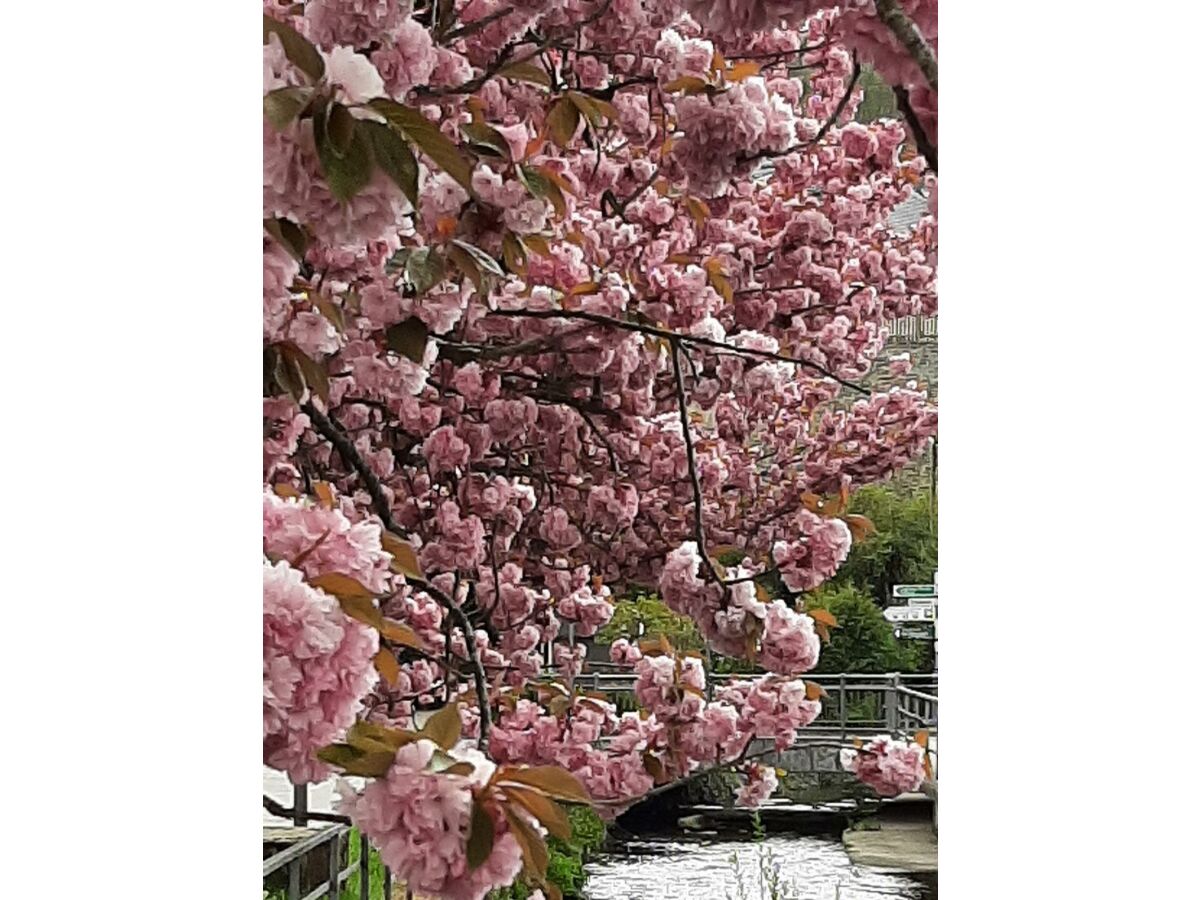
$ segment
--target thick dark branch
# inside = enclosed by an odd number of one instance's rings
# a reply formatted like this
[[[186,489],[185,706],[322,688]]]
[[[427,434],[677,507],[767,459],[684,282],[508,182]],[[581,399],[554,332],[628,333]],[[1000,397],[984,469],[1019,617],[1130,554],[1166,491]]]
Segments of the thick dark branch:
[[[896,98],[898,108],[904,117],[916,144],[918,150],[934,173],[937,174],[937,149],[932,143],[927,135],[910,103],[908,91],[901,87],[895,85],[892,90]]]
[[[761,159],[783,157],[816,146],[824,137],[842,115],[856,87],[862,69],[855,52],[853,59],[853,66],[849,83],[833,113],[818,131],[814,138],[802,145],[792,147],[779,151],[763,151],[752,156],[739,157],[739,161],[746,162],[755,161]]]
[[[937,61],[932,49],[911,20],[900,7],[897,0],[875,0],[876,9],[882,22],[889,28],[917,64],[933,92],[937,94]]]
[[[309,418],[317,432],[332,444],[347,465],[353,468],[363,482],[364,487],[371,499],[373,509],[388,531],[399,532],[390,515],[390,505],[380,480],[361,457],[354,445],[341,427],[330,417],[316,407],[310,400],[301,405],[301,409]]]
[[[685,445],[694,504],[694,530],[699,554],[714,579],[723,584],[723,579],[707,553],[704,534],[702,504],[702,495],[687,409],[687,399],[679,357],[680,351],[678,340],[671,340],[671,351],[682,434]]]
[[[545,319],[561,318],[566,319],[579,319],[625,330],[648,334],[674,341],[680,341],[714,349],[736,355],[748,356],[793,364],[815,371],[823,376],[864,395],[869,395],[870,391],[858,384],[842,379],[820,365],[804,360],[768,351],[745,347],[739,347],[706,337],[682,334],[655,326],[614,318],[600,314],[579,310],[492,310],[491,315]]]
[[[479,31],[496,21],[504,18],[514,12],[513,7],[505,7],[489,14],[479,19],[458,28],[445,35],[442,40],[442,44],[448,44],[457,39],[466,37]]]
[[[271,815],[290,820],[294,820],[295,810],[283,806],[266,795],[263,795],[263,806]],[[348,817],[336,814],[309,811],[305,811],[304,816],[308,819],[350,825],[351,821]]]
[[[372,501],[373,509],[387,531],[401,533],[391,516],[389,503],[378,478],[337,423],[309,401],[301,406],[318,433],[330,441],[346,463],[359,474]],[[473,670],[474,680],[479,699],[480,723],[479,748],[486,753],[490,719],[490,714],[485,671],[479,657],[474,638],[474,628],[466,614],[455,601],[426,580],[409,575],[407,581],[425,592],[446,609],[463,634],[468,656]]]

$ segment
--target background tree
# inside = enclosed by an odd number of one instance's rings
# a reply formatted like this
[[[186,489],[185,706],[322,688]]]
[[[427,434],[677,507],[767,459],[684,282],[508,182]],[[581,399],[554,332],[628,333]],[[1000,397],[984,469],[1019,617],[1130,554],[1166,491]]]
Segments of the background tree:
[[[891,588],[897,584],[931,584],[937,568],[937,548],[936,511],[929,493],[922,491],[911,492],[881,484],[867,486],[855,493],[850,502],[850,512],[868,517],[875,529],[853,546],[845,562],[828,584],[836,586],[851,586],[873,598],[880,607],[891,604]]]

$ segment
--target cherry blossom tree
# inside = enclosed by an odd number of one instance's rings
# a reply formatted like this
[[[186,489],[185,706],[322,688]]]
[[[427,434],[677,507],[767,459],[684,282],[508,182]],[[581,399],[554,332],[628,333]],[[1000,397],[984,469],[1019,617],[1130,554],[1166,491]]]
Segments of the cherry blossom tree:
[[[830,617],[804,611],[803,596],[834,574],[870,522],[845,512],[852,491],[888,477],[920,454],[936,428],[937,413],[919,382],[873,394],[859,384],[883,350],[891,318],[936,313],[936,0],[566,0],[314,0],[296,4],[264,0],[264,761],[302,783],[340,772],[369,779],[362,789],[346,788],[340,807],[417,893],[471,899],[522,876],[547,891],[545,836],[570,829],[560,803],[590,803],[607,814],[713,767],[738,766],[747,778],[738,802],[757,806],[776,786],[759,746],[784,747],[820,713],[820,691],[800,677],[816,664]],[[613,660],[634,670],[640,713],[624,713],[578,688],[584,653],[566,635],[591,636],[610,619],[617,598],[635,586],[658,591],[672,609],[693,619],[714,651],[753,660],[765,673],[710,690],[701,660],[665,645],[614,644]],[[854,122],[864,65],[892,84],[904,119]],[[880,744],[861,777],[896,786],[912,761]],[[893,233],[888,215],[916,191],[928,196],[930,213],[910,233]],[[760,580],[780,578],[785,596],[768,600]]]

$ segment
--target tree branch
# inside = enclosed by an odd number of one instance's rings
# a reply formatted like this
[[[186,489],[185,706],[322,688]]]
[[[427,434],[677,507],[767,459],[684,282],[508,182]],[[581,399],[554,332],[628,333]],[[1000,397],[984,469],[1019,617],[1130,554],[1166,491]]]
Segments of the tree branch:
[[[932,49],[911,20],[900,7],[897,0],[875,0],[875,6],[881,20],[897,38],[917,64],[933,92],[937,94],[937,61]]]
[[[687,409],[687,400],[679,357],[680,353],[678,340],[671,340],[671,351],[682,434],[685,445],[694,504],[694,530],[699,554],[715,581],[723,584],[723,579],[707,553],[704,534],[702,507],[702,495]]]
[[[893,86],[892,90],[896,98],[898,108],[904,117],[917,146],[918,152],[922,155],[933,172],[937,174],[937,149],[932,143],[921,125],[917,116],[910,103],[908,91],[900,86]]]
[[[677,340],[734,354],[788,363],[813,370],[825,377],[862,394],[869,395],[870,391],[858,384],[841,378],[819,365],[808,361],[768,351],[745,347],[739,347],[706,337],[682,334],[655,326],[610,317],[581,310],[498,310],[489,311],[491,315],[545,319],[559,318],[584,320],[598,324],[656,336],[672,341]]]
[[[318,408],[310,400],[301,405],[316,430],[334,446],[347,464],[359,474],[372,501],[373,509],[387,531],[401,533],[391,516],[389,504],[379,479],[370,468],[338,424]],[[448,611],[457,626],[462,631],[479,698],[480,724],[479,749],[486,753],[490,721],[490,714],[485,671],[479,657],[474,638],[474,628],[464,610],[451,598],[427,580],[406,574],[406,581],[427,593]]]
[[[285,819],[294,820],[296,810],[285,807],[268,796],[263,794],[263,806],[271,815]],[[331,813],[307,811],[304,814],[307,819],[350,825],[351,821],[349,817]]]

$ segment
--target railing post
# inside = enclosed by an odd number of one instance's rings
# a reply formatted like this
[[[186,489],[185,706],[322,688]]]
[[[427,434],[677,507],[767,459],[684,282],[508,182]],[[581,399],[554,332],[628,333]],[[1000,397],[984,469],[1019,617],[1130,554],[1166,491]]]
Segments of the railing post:
[[[886,727],[889,733],[894,736],[898,731],[898,697],[899,675],[895,673],[888,676],[889,682],[885,694],[885,715]]]
[[[360,833],[359,896],[360,900],[369,900],[370,894],[370,848],[366,834]]]
[[[341,835],[335,831],[330,845],[329,872],[329,881],[328,900],[339,900],[340,892],[341,852]]]
[[[301,827],[308,825],[307,811],[307,784],[293,785],[293,821],[296,826]]]
[[[293,785],[293,824],[300,828],[308,824],[307,812],[307,784]],[[302,859],[298,858],[290,863],[288,867],[288,900],[299,900],[301,892]]]
[[[845,672],[839,675],[839,713],[842,738],[845,739],[847,732],[847,690]]]

